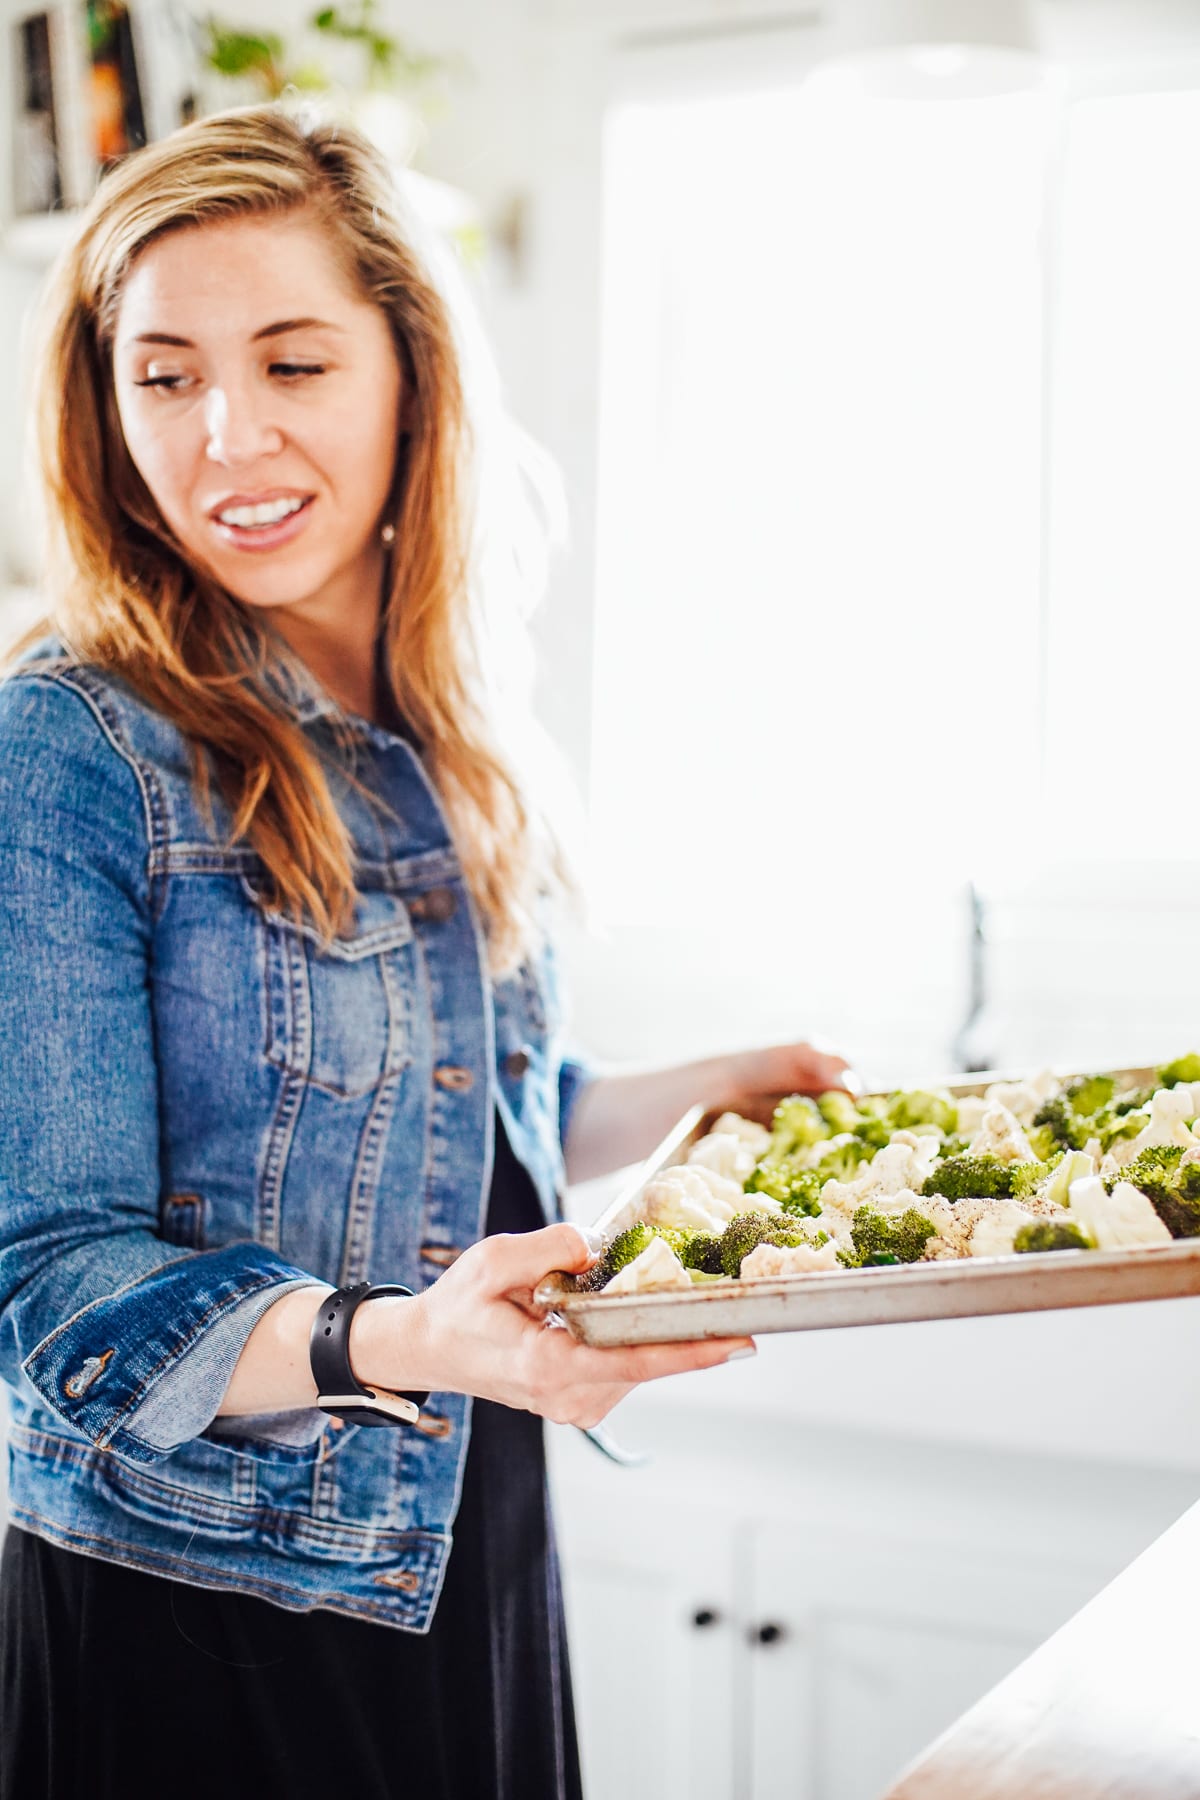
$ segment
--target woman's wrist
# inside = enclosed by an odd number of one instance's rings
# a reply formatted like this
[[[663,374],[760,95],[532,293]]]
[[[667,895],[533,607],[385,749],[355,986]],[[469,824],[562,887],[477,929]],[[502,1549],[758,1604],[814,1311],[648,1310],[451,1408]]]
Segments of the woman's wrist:
[[[424,1310],[420,1297],[384,1296],[358,1305],[350,1324],[348,1354],[351,1371],[362,1385],[380,1387],[392,1392],[429,1391],[438,1385],[428,1366]]]

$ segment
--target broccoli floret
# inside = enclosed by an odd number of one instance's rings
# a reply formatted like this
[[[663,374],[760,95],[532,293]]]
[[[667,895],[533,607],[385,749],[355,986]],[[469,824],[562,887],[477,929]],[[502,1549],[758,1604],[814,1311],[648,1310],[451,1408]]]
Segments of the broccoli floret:
[[[1011,1193],[1012,1169],[1015,1165],[1005,1163],[993,1156],[964,1154],[944,1159],[936,1165],[922,1187],[922,1193],[927,1196],[940,1195],[952,1202],[967,1198],[990,1198],[1009,1197]]]
[[[1128,1090],[1115,1097],[1110,1110],[1116,1115],[1124,1115],[1133,1110],[1139,1110],[1149,1107],[1156,1089],[1155,1083]]]
[[[895,1266],[899,1265],[901,1259],[892,1252],[877,1251],[872,1252],[863,1259],[861,1266],[866,1267]]]
[[[891,1095],[888,1102],[886,1118],[893,1130],[909,1128],[919,1124],[932,1123],[945,1132],[956,1131],[958,1120],[957,1106],[950,1094],[923,1090],[904,1090]]]
[[[1112,1102],[1116,1089],[1115,1077],[1097,1074],[1075,1079],[1063,1088],[1063,1095],[1076,1115],[1081,1118],[1090,1119]]]
[[[823,1093],[817,1100],[817,1106],[821,1116],[834,1134],[838,1134],[855,1131],[860,1122],[859,1111],[849,1094],[842,1090],[835,1089]]]
[[[822,1184],[830,1178],[844,1183],[853,1179],[861,1163],[870,1159],[870,1153],[858,1138],[852,1138],[833,1145],[820,1158],[814,1170]]]
[[[1129,1165],[1104,1184],[1110,1192],[1117,1179],[1129,1181],[1149,1198],[1157,1214],[1175,1239],[1200,1237],[1200,1164],[1182,1164],[1183,1149],[1178,1146],[1153,1146],[1143,1150]]]
[[[1018,1161],[1010,1164],[1010,1193],[1015,1200],[1025,1198],[1037,1192],[1063,1158],[1065,1152],[1060,1150],[1044,1161]]]
[[[1102,1148],[1106,1153],[1118,1141],[1135,1138],[1149,1122],[1150,1116],[1146,1106],[1120,1112],[1115,1103],[1112,1108],[1105,1110],[1092,1121],[1093,1130],[1099,1136]]]
[[[716,1275],[722,1273],[719,1236],[694,1228],[669,1228],[655,1227],[656,1234],[667,1242],[685,1268]]]
[[[576,1278],[576,1286],[582,1291],[598,1291],[648,1246],[657,1234],[654,1228],[642,1222],[637,1222],[615,1236],[596,1264]]]
[[[927,1241],[936,1234],[936,1227],[913,1207],[897,1217],[883,1214],[873,1206],[865,1205],[856,1209],[851,1226],[854,1260],[846,1266],[868,1266],[868,1259],[888,1255],[905,1264],[921,1259]],[[846,1263],[848,1252],[840,1252],[839,1259]]]
[[[1042,1125],[1026,1127],[1026,1136],[1036,1159],[1046,1160],[1061,1148],[1049,1126]]]
[[[762,1242],[785,1247],[794,1247],[811,1241],[795,1221],[759,1214],[738,1214],[727,1225],[720,1241],[720,1259],[723,1273],[732,1277],[739,1276],[743,1258]]]
[[[1090,1135],[1087,1125],[1076,1116],[1065,1098],[1058,1096],[1044,1102],[1034,1118],[1034,1127],[1044,1126],[1049,1129],[1056,1144],[1063,1149],[1082,1150]]]
[[[964,1154],[969,1151],[970,1138],[954,1133],[949,1133],[943,1139],[939,1153],[942,1158],[948,1158]]]
[[[1142,1150],[1130,1163],[1113,1175],[1105,1178],[1105,1188],[1109,1193],[1118,1181],[1128,1181],[1152,1198],[1156,1192],[1168,1190],[1174,1186],[1183,1153],[1182,1147],[1171,1145],[1157,1145]]]
[[[772,1118],[771,1142],[766,1155],[773,1158],[785,1157],[810,1146],[830,1134],[815,1102],[807,1096],[794,1095],[784,1099],[777,1106]]]
[[[758,1163],[745,1184],[745,1191],[762,1193],[776,1200],[790,1213],[814,1215],[821,1211],[819,1194],[823,1178],[813,1170],[799,1167],[794,1160],[786,1158],[773,1159],[769,1155]]]
[[[1162,1066],[1157,1072],[1160,1086],[1172,1087],[1182,1082],[1200,1082],[1200,1054],[1191,1053]]]
[[[890,1131],[885,1119],[875,1114],[863,1114],[853,1128],[853,1133],[864,1145],[872,1156],[876,1150],[886,1146],[890,1140]]]
[[[1019,1253],[1040,1253],[1053,1251],[1094,1248],[1093,1244],[1077,1225],[1069,1221],[1037,1220],[1021,1227],[1014,1236],[1013,1249]]]

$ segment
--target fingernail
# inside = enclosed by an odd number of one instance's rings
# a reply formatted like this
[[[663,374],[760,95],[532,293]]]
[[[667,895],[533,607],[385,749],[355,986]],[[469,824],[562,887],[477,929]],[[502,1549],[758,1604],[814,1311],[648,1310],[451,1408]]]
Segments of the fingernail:
[[[851,1069],[842,1070],[840,1079],[847,1090],[853,1095],[863,1095],[866,1090],[865,1082],[857,1070]]]
[[[576,1228],[583,1239],[590,1254],[595,1257],[603,1253],[605,1246],[605,1242],[603,1234],[594,1228],[582,1225],[576,1225]]]
[[[757,1350],[755,1346],[751,1345],[736,1349],[729,1353],[725,1360],[727,1362],[756,1356]]]

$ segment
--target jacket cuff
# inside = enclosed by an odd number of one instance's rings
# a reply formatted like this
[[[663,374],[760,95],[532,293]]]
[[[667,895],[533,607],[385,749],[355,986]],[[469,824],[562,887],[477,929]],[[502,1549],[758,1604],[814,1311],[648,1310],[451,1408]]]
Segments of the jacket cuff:
[[[192,1437],[211,1420],[254,1320],[237,1318],[249,1300],[260,1298],[263,1312],[287,1289],[318,1284],[312,1275],[289,1264],[264,1246],[246,1242],[184,1256],[85,1306],[35,1347],[22,1368],[48,1407],[94,1445],[140,1463],[152,1463]],[[166,1403],[156,1408],[152,1400],[163,1382],[168,1383]],[[143,1414],[149,1405],[152,1436],[144,1431]]]

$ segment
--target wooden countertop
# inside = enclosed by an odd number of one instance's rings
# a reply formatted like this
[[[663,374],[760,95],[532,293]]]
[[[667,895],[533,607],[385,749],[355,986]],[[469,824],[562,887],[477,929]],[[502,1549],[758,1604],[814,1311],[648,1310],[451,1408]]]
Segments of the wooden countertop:
[[[954,1725],[888,1791],[882,1800],[1200,1800],[1200,1507],[1193,1507],[1110,1585]],[[1064,1518],[1061,1531],[1069,1539],[1070,1519]]]

